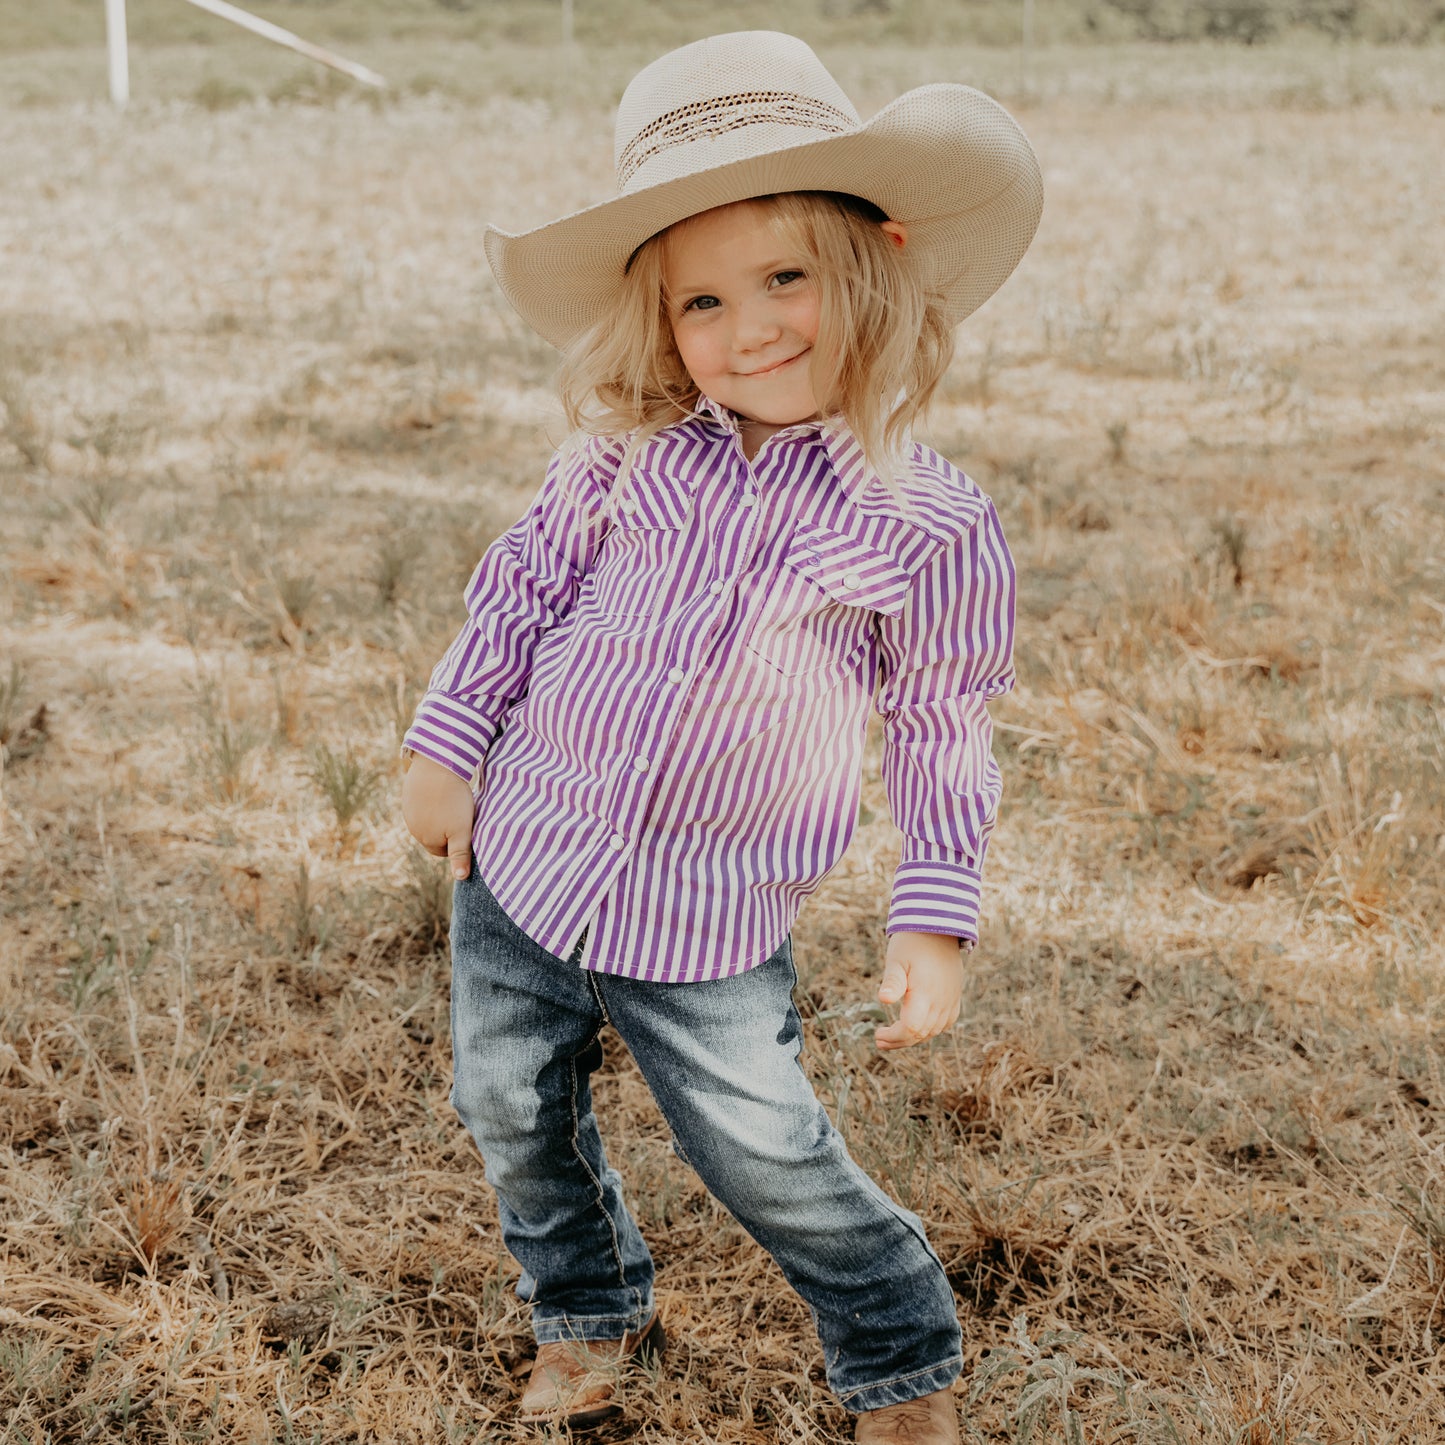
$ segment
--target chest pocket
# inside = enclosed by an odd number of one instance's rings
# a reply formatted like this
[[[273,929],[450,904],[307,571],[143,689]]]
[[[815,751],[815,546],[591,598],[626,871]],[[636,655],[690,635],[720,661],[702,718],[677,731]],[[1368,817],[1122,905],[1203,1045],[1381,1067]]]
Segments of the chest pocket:
[[[841,667],[850,661],[869,634],[874,613],[897,615],[904,608],[913,574],[879,547],[817,523],[800,523],[786,546],[775,587],[744,641],[746,646],[787,676],[800,677]]]
[[[663,473],[637,470],[628,481],[618,505],[611,530],[605,538],[578,597],[578,609],[599,617],[647,622],[662,616],[676,602],[670,582],[692,501],[683,483]]]

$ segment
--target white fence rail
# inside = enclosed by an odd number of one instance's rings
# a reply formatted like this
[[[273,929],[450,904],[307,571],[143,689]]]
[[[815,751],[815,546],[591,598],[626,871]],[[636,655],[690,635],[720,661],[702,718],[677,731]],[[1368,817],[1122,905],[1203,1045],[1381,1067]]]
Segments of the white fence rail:
[[[260,18],[225,0],[184,0],[189,4],[340,72],[363,84],[379,88],[386,86],[386,80],[375,71],[301,38],[285,28]],[[125,0],[105,0],[111,99],[117,106],[125,106],[130,94]]]

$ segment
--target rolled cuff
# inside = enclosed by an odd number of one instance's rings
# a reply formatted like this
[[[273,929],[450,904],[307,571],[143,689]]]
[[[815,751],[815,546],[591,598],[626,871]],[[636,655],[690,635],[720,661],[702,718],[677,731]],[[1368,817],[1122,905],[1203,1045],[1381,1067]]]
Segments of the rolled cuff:
[[[938,1364],[886,1380],[858,1387],[840,1395],[840,1401],[845,1409],[856,1414],[884,1408],[949,1388],[962,1372],[962,1354],[955,1354]]]
[[[429,692],[423,698],[403,741],[403,746],[449,769],[475,787],[483,760],[499,729],[489,716],[462,700],[440,692]]]
[[[977,942],[981,886],[981,874],[976,866],[961,862],[904,859],[895,873],[890,910],[886,931],[890,934],[901,931],[945,934]]]

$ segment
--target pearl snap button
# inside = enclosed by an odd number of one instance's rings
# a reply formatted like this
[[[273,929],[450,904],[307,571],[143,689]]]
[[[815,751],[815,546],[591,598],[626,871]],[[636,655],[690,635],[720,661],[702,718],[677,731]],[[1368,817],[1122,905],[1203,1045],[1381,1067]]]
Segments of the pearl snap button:
[[[608,840],[610,848],[615,851],[621,851],[625,845],[625,840],[622,835],[614,834]]]
[[[635,513],[638,509],[638,504],[634,499],[626,498],[619,503],[619,507],[623,510],[630,513]]]
[[[846,574],[843,580],[845,586],[851,590],[855,590],[862,585],[862,579],[860,575],[853,572]]]
[[[669,682],[675,685],[680,684],[685,680],[685,672],[680,668],[674,667],[669,672],[667,676]]]
[[[633,760],[633,765],[636,770],[640,772],[646,772],[650,765],[650,760],[645,757],[638,757]]]
[[[751,493],[746,493],[742,499],[743,506],[752,506],[756,504],[757,498],[755,494]]]
[[[714,595],[720,595],[726,590],[726,583],[722,580],[717,580],[710,584],[710,592]]]

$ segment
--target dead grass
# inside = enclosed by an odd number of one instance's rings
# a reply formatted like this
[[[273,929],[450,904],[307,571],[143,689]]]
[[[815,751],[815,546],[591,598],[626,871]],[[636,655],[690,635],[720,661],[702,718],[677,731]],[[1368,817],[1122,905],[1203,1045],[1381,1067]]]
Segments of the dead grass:
[[[549,358],[498,302],[477,239],[488,216],[529,223],[607,191],[606,112],[505,97],[474,106],[431,95],[387,106],[198,105],[1,111],[7,264],[0,271],[0,1199],[0,1413],[6,1440],[505,1441],[529,1336],[478,1159],[448,1105],[446,885],[370,791],[457,616],[458,592],[483,545],[526,503],[547,452]],[[987,928],[960,1028],[926,1049],[882,1059],[870,1047],[888,873],[897,848],[872,754],[855,848],[796,930],[813,1077],[865,1167],[929,1221],[965,1320],[967,1437],[978,1441],[1427,1442],[1444,1434],[1445,1168],[1442,1164],[1441,931],[1445,923],[1445,506],[1441,446],[1445,300],[1433,258],[1445,218],[1433,176],[1445,123],[1407,84],[1390,104],[1261,105],[1222,84],[1217,108],[1092,98],[1083,73],[1022,113],[1049,178],[1045,229],[1017,278],[967,329],[934,434],[998,499],[1023,576],[1019,690],[997,709],[1008,800],[991,859]],[[654,1253],[676,1352],[637,1384],[633,1439],[746,1445],[845,1439],[800,1303],[677,1159],[633,1066],[613,1047],[596,1095]],[[937,62],[901,49],[877,56],[878,95]],[[540,121],[546,157],[518,144]]]

